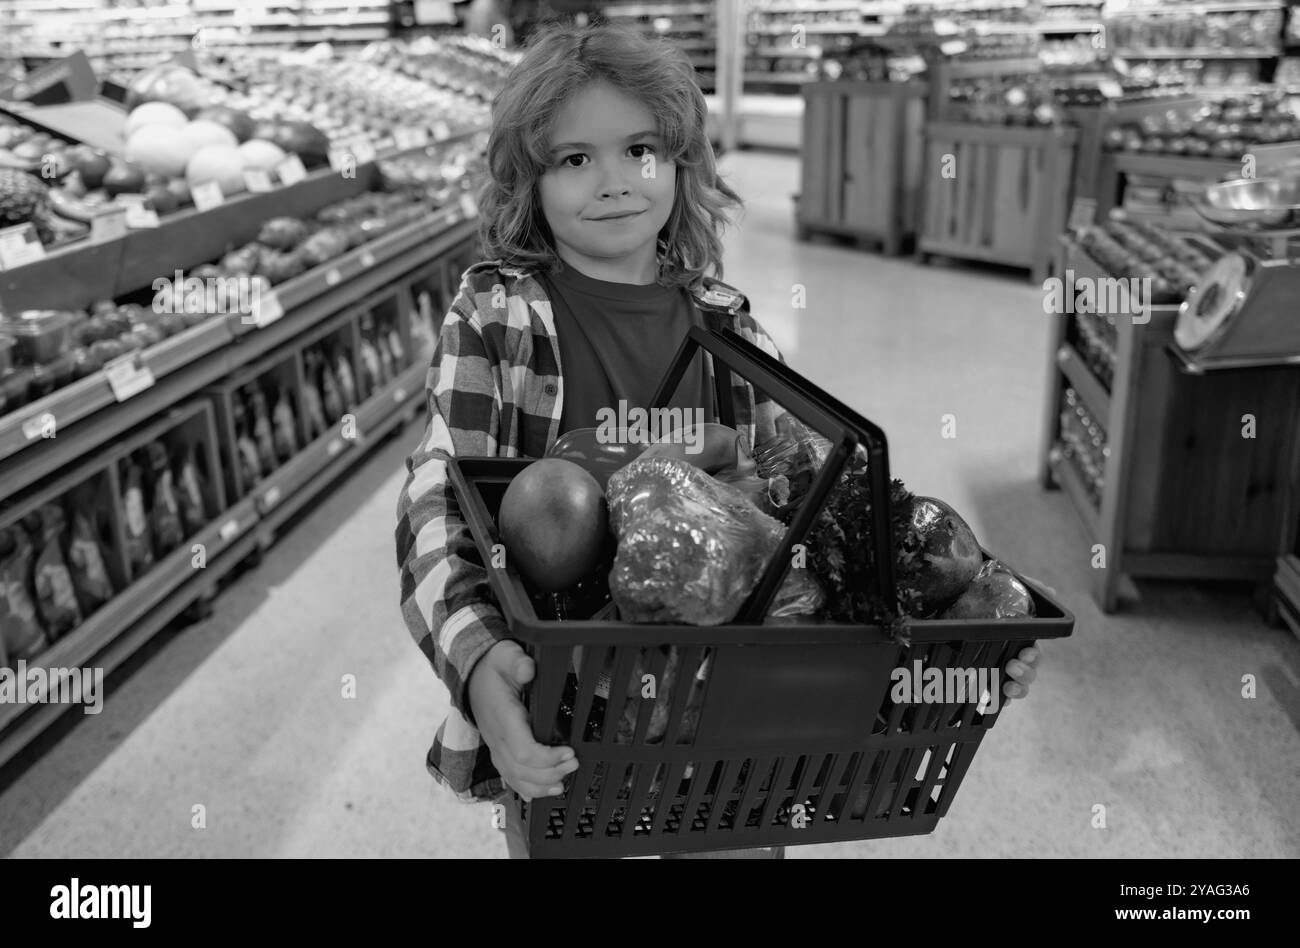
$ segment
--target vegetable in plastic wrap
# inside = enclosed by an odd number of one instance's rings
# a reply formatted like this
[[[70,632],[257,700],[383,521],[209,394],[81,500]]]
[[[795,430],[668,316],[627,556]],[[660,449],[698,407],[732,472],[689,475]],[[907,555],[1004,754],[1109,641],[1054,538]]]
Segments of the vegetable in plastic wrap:
[[[153,564],[152,538],[146,510],[142,470],[133,457],[127,459],[124,480],[123,505],[125,516],[125,541],[128,560],[136,577]]]
[[[744,494],[717,481],[689,463],[677,459],[660,457],[638,459],[610,477],[607,493],[610,527],[617,538],[618,549],[610,579],[610,591],[624,621],[682,623],[705,626],[732,622],[760,578],[786,530],[781,523],[761,512]],[[803,570],[792,570],[786,583],[799,589],[792,597],[782,588],[783,599],[798,599],[811,590]]]
[[[4,639],[5,651],[11,664],[21,659],[32,659],[47,647],[48,639],[38,620],[36,605],[29,590],[29,580],[32,571],[33,551],[31,542],[21,526],[16,524],[0,531],[0,633]]]
[[[64,559],[62,550],[65,521],[62,509],[57,504],[47,504],[23,520],[37,548],[33,572],[33,584],[40,616],[49,639],[53,641],[77,627],[82,622],[82,618],[71,575]]]
[[[189,444],[182,450],[179,468],[176,473],[177,497],[183,527],[186,536],[194,536],[209,520],[204,499],[205,486],[194,456],[194,444]]]
[[[161,559],[181,544],[184,534],[172,473],[169,466],[166,450],[160,442],[151,442],[146,449],[153,480],[152,490],[153,504],[151,514],[152,530],[156,556]]]
[[[73,584],[83,615],[90,616],[101,606],[112,598],[115,592],[106,564],[103,551],[93,525],[95,507],[92,493],[86,491],[73,497],[73,512],[68,547],[67,561]]]

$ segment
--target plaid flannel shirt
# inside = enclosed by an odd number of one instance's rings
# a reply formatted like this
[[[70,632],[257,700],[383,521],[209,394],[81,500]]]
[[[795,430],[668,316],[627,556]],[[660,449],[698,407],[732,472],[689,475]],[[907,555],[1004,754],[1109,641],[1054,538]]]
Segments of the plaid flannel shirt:
[[[429,418],[423,438],[407,461],[408,475],[399,499],[396,543],[401,582],[401,606],[408,629],[452,697],[450,713],[438,730],[426,762],[430,773],[465,802],[494,800],[506,790],[473,721],[467,686],[473,667],[498,641],[510,637],[506,622],[495,605],[482,559],[456,504],[447,469],[449,457],[541,457],[558,439],[564,387],[551,305],[542,283],[527,270],[489,261],[468,268],[446,318],[425,384]],[[779,359],[779,349],[748,313],[748,303],[741,294],[720,281],[708,280],[691,295],[708,320],[731,329]],[[772,435],[777,407],[733,374],[732,384],[737,429],[747,433],[751,445]]]

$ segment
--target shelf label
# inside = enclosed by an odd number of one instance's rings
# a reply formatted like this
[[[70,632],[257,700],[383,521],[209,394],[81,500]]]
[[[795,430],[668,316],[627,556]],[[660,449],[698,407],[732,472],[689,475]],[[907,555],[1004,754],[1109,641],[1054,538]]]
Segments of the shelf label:
[[[475,198],[472,194],[465,192],[460,196],[460,207],[466,218],[472,218],[478,215],[478,210]]]
[[[263,328],[277,321],[285,314],[276,294],[272,290],[254,294],[251,314],[243,318],[245,322],[259,328]]]
[[[340,272],[337,268],[330,268],[325,275],[325,281],[328,286],[333,287],[342,281],[342,276]]]
[[[118,208],[94,216],[91,221],[91,227],[90,240],[95,241],[107,241],[119,239],[125,236],[128,230],[127,208]]]
[[[428,146],[429,136],[427,129],[423,127],[400,127],[393,131],[398,150],[406,150]]]
[[[1069,217],[1068,229],[1077,233],[1093,225],[1095,221],[1096,211],[1096,199],[1077,197],[1073,201]]]
[[[360,163],[351,147],[339,147],[329,149],[328,158],[330,166],[335,172],[342,172],[348,169],[355,170],[356,165]]]
[[[247,190],[252,193],[265,193],[271,191],[275,188],[267,169],[255,168],[248,168],[243,171],[243,177]]]
[[[304,180],[307,173],[300,157],[296,154],[290,154],[276,166],[276,171],[283,185],[290,186]]]
[[[1122,98],[1124,94],[1122,86],[1115,79],[1106,78],[1098,81],[1098,89],[1103,96],[1109,99],[1115,99]]]
[[[223,542],[227,542],[238,534],[240,526],[237,520],[231,520],[224,524],[219,531],[219,537]]]
[[[56,433],[56,421],[53,413],[45,412],[33,416],[23,423],[22,428],[23,435],[27,441],[32,441],[42,437],[50,437]]]
[[[265,507],[269,509],[277,504],[281,497],[281,489],[277,486],[268,489],[263,495],[263,503]]]
[[[103,370],[117,402],[122,402],[152,387],[155,383],[155,377],[150,368],[139,363],[139,353],[132,353],[105,364]]]
[[[31,222],[0,230],[0,270],[10,270],[43,259],[45,255],[45,249],[33,224]]]
[[[394,403],[401,403],[406,399],[408,394],[404,388],[399,387],[393,392]]]
[[[360,257],[360,262],[363,268],[370,268],[376,265],[376,259],[372,251],[364,251]]]
[[[135,229],[142,229],[157,228],[160,224],[159,216],[155,210],[145,206],[145,199],[143,195],[134,194],[130,195],[123,194],[117,197],[117,202],[125,207],[125,222],[128,228]]]
[[[344,447],[344,442],[338,438],[334,438],[327,444],[327,454],[332,457],[340,453]]]
[[[352,152],[355,156],[358,165],[373,162],[376,157],[376,151],[374,143],[367,138],[359,138],[353,143]]]
[[[197,210],[201,212],[216,208],[224,203],[224,196],[219,183],[215,181],[209,181],[192,188],[192,199]]]
[[[439,121],[433,124],[433,137],[436,142],[440,142],[445,140],[450,137],[451,133],[450,129],[446,122]]]

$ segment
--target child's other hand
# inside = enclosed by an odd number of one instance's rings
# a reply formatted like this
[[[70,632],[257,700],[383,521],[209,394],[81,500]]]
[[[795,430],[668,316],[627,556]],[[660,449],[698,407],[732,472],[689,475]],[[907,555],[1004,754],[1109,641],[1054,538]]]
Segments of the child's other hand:
[[[526,800],[557,794],[562,790],[562,779],[579,767],[572,749],[565,747],[547,747],[534,741],[525,706],[520,697],[523,687],[533,679],[536,665],[516,642],[503,641],[496,644],[475,667],[469,682],[469,701],[479,730],[491,753],[492,762],[506,784]]]
[[[1034,647],[1027,647],[1020,652],[1018,656],[1007,663],[1004,674],[1012,680],[1003,683],[1004,704],[1009,703],[1011,699],[1027,697],[1030,684],[1035,680],[1037,668],[1041,653]]]

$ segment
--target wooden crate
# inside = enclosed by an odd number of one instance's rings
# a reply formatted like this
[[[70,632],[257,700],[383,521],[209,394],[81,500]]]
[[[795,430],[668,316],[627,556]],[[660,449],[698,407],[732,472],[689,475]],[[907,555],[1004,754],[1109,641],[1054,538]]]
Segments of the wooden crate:
[[[897,255],[904,240],[916,234],[920,193],[922,135],[927,87],[924,83],[877,83],[844,81],[806,84],[802,89],[804,104],[801,188],[796,207],[797,235],[803,240],[811,233],[828,233],[879,241],[886,254]]]
[[[941,122],[927,123],[920,241],[918,247],[922,255],[939,254],[1029,269],[1035,281],[1040,283],[1051,265],[1053,241],[1066,227],[1077,132],[1068,128],[1029,128]]]
[[[1096,570],[1095,596],[1105,611],[1116,608],[1123,577],[1249,580],[1265,588],[1275,571],[1277,557],[1295,546],[1297,499],[1300,495],[1300,429],[1296,424],[1294,406],[1300,403],[1300,372],[1288,367],[1186,374],[1170,351],[1177,314],[1176,306],[1158,306],[1151,309],[1149,323],[1119,318],[1114,381],[1109,389],[1092,373],[1069,339],[1070,316],[1059,316],[1051,340],[1041,471],[1044,486],[1065,488],[1078,508],[1093,542],[1105,547],[1106,568]],[[1100,505],[1094,503],[1074,470],[1053,461],[1052,450],[1059,438],[1062,394],[1067,384],[1076,391],[1095,420],[1105,428],[1110,451]],[[1071,239],[1062,238],[1060,271],[1078,279],[1108,276]],[[1256,416],[1256,438],[1242,437],[1244,414]]]

